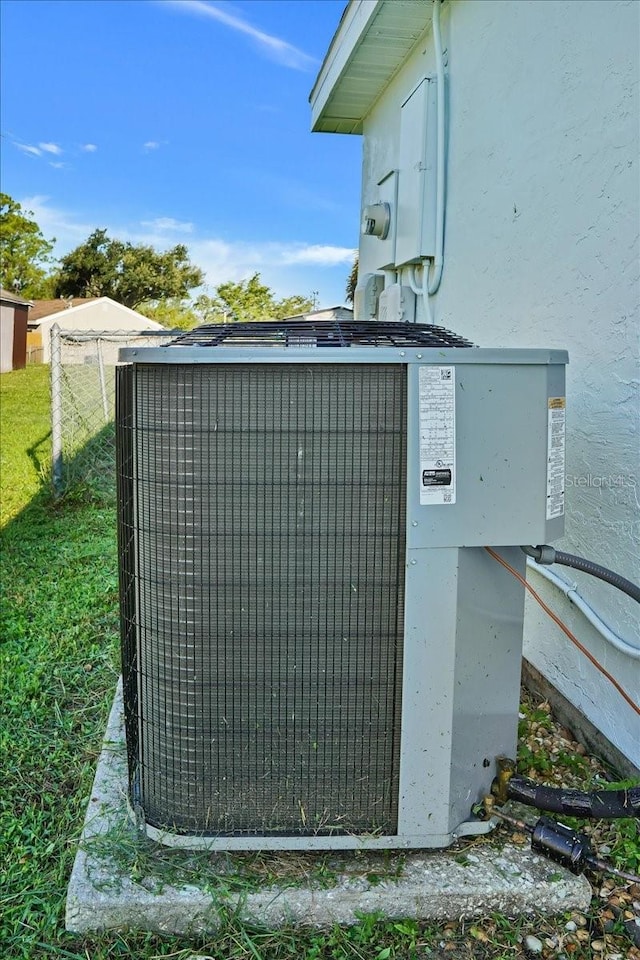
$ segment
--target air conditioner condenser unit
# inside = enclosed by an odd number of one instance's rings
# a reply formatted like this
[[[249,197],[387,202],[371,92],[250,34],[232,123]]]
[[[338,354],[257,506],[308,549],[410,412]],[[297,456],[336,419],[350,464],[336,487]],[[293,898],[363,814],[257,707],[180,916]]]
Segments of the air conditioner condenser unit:
[[[524,604],[524,588],[482,548],[490,544],[524,575],[522,544],[549,542],[564,532],[564,351],[480,349],[438,327],[398,323],[321,321],[199,327],[166,347],[123,349],[117,373],[117,433],[121,622],[130,808],[149,836],[176,846],[233,849],[442,847],[461,834],[485,831],[469,811],[490,788],[497,756],[515,754]]]

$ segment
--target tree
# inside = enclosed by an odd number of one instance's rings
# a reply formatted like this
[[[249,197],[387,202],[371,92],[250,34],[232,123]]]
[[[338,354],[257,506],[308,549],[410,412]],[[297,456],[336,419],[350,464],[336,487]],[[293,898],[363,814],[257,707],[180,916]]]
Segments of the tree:
[[[50,255],[53,247],[53,241],[46,240],[34,219],[32,212],[23,210],[20,204],[12,199],[8,194],[0,193],[0,257],[2,284],[6,289],[28,298],[46,297],[50,291],[48,287],[49,282],[46,275],[47,269],[52,260]]]
[[[294,295],[277,301],[271,288],[262,283],[259,273],[255,273],[249,278],[236,283],[231,281],[218,285],[212,298],[204,294],[196,300],[195,308],[205,322],[253,321],[279,319],[309,311],[313,305],[312,299],[299,295]]]
[[[190,262],[186,246],[180,244],[160,254],[150,245],[136,245],[108,237],[105,229],[96,229],[85,242],[62,258],[60,269],[55,278],[54,295],[65,297],[94,297],[107,296],[132,309],[147,301],[159,301],[168,298],[181,300],[187,297],[191,289],[201,285],[204,279],[204,272]]]
[[[138,307],[138,312],[154,320],[170,330],[178,329],[183,330],[190,330],[202,321],[194,309],[194,305],[189,302],[175,298],[171,298],[163,301],[142,303]]]
[[[346,303],[354,303],[355,291],[358,278],[359,258],[356,256],[350,273],[347,280],[346,291]]]

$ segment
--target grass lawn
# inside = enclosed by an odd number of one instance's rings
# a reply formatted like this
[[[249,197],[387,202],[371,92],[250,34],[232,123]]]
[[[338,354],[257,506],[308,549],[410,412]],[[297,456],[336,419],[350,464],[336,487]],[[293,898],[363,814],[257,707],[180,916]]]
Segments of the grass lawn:
[[[257,960],[284,958],[380,960],[439,957],[525,958],[523,938],[532,933],[544,941],[544,956],[585,958],[619,953],[620,957],[640,956],[615,924],[608,933],[601,922],[602,900],[596,897],[591,915],[577,919],[577,928],[587,936],[567,939],[564,925],[569,918],[509,921],[499,916],[465,924],[421,925],[412,921],[389,923],[365,916],[356,927],[328,932],[253,930],[230,921],[213,940],[196,942],[148,935],[111,934],[79,939],[63,931],[65,894],[104,728],[119,671],[115,507],[112,494],[69,496],[57,505],[50,501],[47,482],[49,430],[48,368],[35,366],[0,377],[2,468],[0,492],[3,507],[0,691],[0,759],[4,776],[0,793],[0,960],[65,957],[80,960],[169,957],[250,958]],[[637,835],[628,823],[621,835],[633,845],[626,869],[636,869]],[[530,720],[539,726],[545,718],[533,713]]]

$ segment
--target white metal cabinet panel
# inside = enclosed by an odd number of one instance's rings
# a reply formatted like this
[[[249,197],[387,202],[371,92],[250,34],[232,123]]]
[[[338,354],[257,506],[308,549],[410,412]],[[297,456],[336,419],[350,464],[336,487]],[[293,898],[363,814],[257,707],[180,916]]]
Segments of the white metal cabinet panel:
[[[401,107],[398,189],[398,206],[396,222],[396,266],[435,256],[436,159],[436,79],[425,78]]]

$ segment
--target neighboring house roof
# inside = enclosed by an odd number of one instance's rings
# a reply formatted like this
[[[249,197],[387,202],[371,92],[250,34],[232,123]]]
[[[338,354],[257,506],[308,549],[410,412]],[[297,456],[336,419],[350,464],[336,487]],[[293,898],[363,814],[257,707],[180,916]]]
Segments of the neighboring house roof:
[[[286,317],[282,319],[289,321],[302,320],[339,319],[353,319],[353,310],[349,308],[340,305],[318,310],[316,310]]]
[[[34,300],[29,315],[29,322],[32,323],[42,320],[44,318],[89,302],[92,302],[99,298],[58,298],[52,299]]]
[[[431,23],[432,4],[413,0],[351,0],[345,11],[325,58],[309,98],[312,109],[312,129],[319,132],[362,133],[363,120],[375,102],[400,68]]]
[[[29,325],[37,327],[54,317],[63,330],[68,319],[72,319],[74,328],[84,312],[95,313],[95,308],[102,305],[114,308],[120,313],[135,321],[142,329],[164,329],[162,325],[127,307],[108,297],[98,298],[75,298],[70,301],[52,300],[36,301],[29,315]],[[73,306],[67,306],[70,302]]]
[[[31,301],[16,295],[3,288],[0,288],[0,301],[20,305],[31,305]]]

